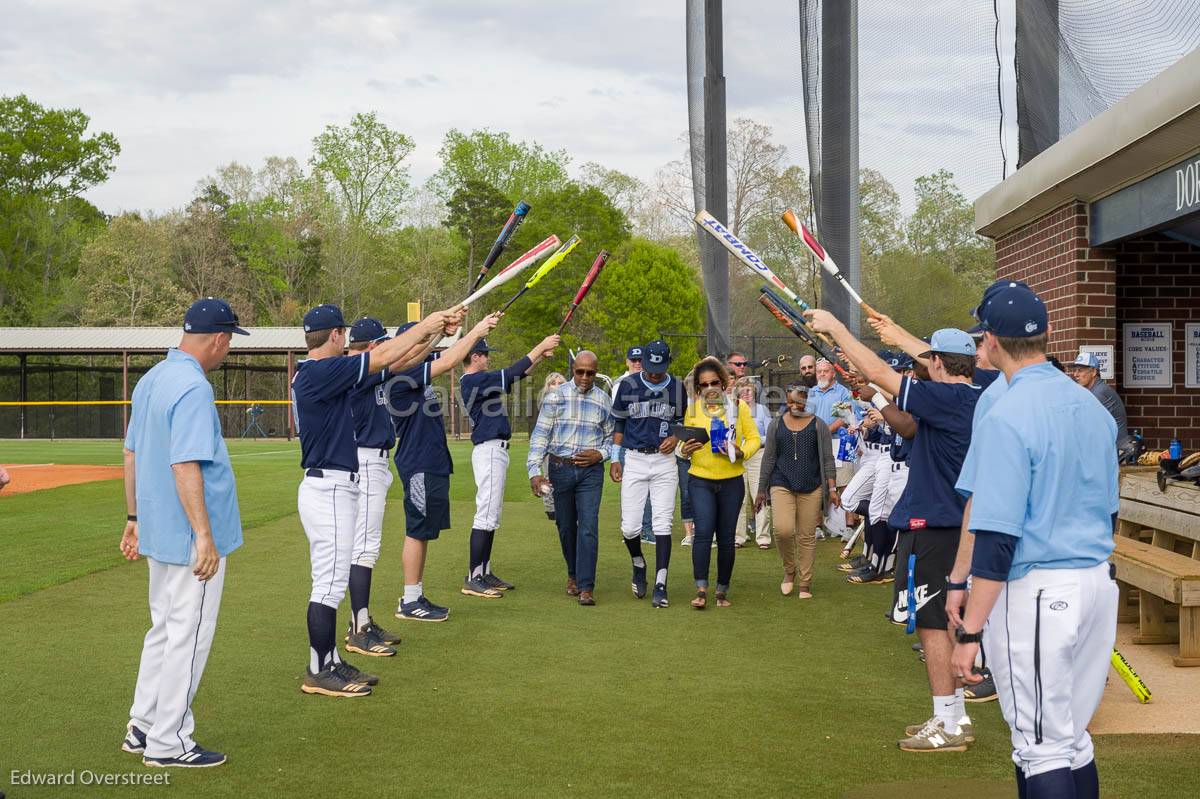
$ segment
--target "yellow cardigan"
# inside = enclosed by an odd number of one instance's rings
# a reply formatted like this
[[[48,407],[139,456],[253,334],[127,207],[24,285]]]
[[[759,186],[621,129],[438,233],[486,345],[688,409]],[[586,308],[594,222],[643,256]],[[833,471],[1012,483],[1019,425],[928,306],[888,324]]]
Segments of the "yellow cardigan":
[[[744,474],[744,459],[750,458],[760,449],[762,442],[751,412],[746,403],[737,400],[736,442],[742,451],[742,456],[731,463],[726,454],[716,454],[712,452],[711,445],[707,444],[692,454],[689,474],[701,478],[717,480],[739,477]],[[696,401],[688,406],[684,419],[684,425],[708,429],[711,433],[712,418],[701,409],[702,401]],[[722,406],[715,417],[726,421],[726,407]]]

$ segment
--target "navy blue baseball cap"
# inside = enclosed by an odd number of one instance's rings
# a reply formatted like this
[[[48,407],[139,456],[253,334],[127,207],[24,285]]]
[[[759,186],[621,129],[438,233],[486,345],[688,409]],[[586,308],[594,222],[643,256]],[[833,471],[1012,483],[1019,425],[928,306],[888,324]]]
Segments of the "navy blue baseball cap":
[[[886,359],[887,364],[896,371],[903,371],[911,369],[913,365],[913,359],[906,353],[901,352],[899,353],[891,353],[890,358]]]
[[[489,353],[495,351],[493,348],[490,348],[485,338],[482,338],[476,342],[469,352],[469,353]]]
[[[305,333],[329,329],[347,327],[341,311],[335,304],[322,304],[311,309],[304,315],[303,325]]]
[[[208,297],[198,300],[192,304],[185,314],[183,326],[184,331],[190,333],[213,333],[226,332],[248,336],[248,332],[240,327],[238,317],[227,302],[218,298]]]
[[[980,320],[980,313],[984,305],[998,292],[1006,288],[1021,287],[1028,289],[1029,287],[1024,281],[1002,280],[997,280],[990,285],[985,291],[982,297],[980,304],[971,310],[971,316],[978,321]],[[966,331],[973,335],[980,335],[983,331],[981,325],[977,323],[976,325]]]
[[[644,355],[642,361],[643,370],[651,374],[661,374],[667,371],[672,360],[671,352],[668,344],[660,339],[651,342],[644,347]]]
[[[1048,331],[1048,312],[1042,300],[1029,287],[1018,285],[1004,288],[994,293],[981,308],[979,320],[981,330],[1002,337],[1024,338],[1043,334]]]
[[[398,327],[395,332],[395,336],[399,336],[413,327],[418,323],[414,321],[406,322]]]
[[[886,362],[891,362],[889,361],[897,355],[889,350],[885,349],[880,350],[875,352],[876,356],[882,360]]]
[[[954,328],[943,328],[934,332],[929,341],[930,349],[923,353],[921,357],[927,358],[932,354],[949,354],[975,356],[976,346],[972,337],[965,331]]]
[[[634,345],[629,348],[626,355],[626,359],[640,361],[643,357],[643,347],[640,345]]]
[[[378,319],[364,316],[356,321],[350,328],[349,337],[349,342],[356,343],[387,340],[389,338],[383,325]]]

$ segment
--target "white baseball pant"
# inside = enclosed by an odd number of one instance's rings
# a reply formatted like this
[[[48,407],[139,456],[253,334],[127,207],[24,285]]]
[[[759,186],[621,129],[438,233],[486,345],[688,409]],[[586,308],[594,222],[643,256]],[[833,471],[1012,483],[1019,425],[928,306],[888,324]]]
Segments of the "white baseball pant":
[[[509,461],[508,441],[493,439],[476,445],[472,451],[472,465],[476,489],[476,511],[472,525],[474,529],[494,531],[499,528]]]
[[[1022,578],[1005,583],[984,629],[984,643],[1004,718],[1010,727],[1014,762],[1027,777],[1062,768],[1081,768],[1094,758],[1093,742],[1086,728],[1101,700],[1110,665],[1111,651],[1115,639],[1118,591],[1107,562],[1092,567],[1076,569],[1034,569]]]
[[[387,496],[393,477],[386,452],[379,449],[358,448],[360,494],[358,504],[351,564],[374,569],[380,552],[383,519]]]
[[[675,504],[675,496],[678,486],[678,470],[673,453],[643,453],[625,449],[625,460],[622,473],[621,490],[621,528],[623,537],[630,539],[640,536],[645,505],[648,495],[651,506],[651,524],[654,535],[670,535]]]
[[[309,601],[336,609],[347,589],[353,550],[360,489],[356,478],[347,472],[324,470],[325,477],[305,476],[298,490],[298,507],[301,522],[309,542],[312,585]]]
[[[872,520],[884,520],[888,518],[907,484],[909,473],[907,462],[894,462],[886,454],[877,466],[878,473],[872,493],[868,514]]]
[[[193,748],[194,719],[191,708],[211,648],[222,595],[227,560],[221,557],[217,573],[204,583],[192,573],[197,555],[193,548],[191,566],[168,564],[149,558],[149,604],[152,624],[144,639],[134,698],[130,711],[130,722],[147,734],[145,756],[152,758],[179,757]]]
[[[842,503],[845,510],[853,512],[861,501],[871,498],[877,479],[876,474],[891,462],[889,457],[881,450],[875,448],[879,445],[865,444],[863,453],[859,461],[859,468],[842,493]],[[873,522],[876,517],[871,516]]]

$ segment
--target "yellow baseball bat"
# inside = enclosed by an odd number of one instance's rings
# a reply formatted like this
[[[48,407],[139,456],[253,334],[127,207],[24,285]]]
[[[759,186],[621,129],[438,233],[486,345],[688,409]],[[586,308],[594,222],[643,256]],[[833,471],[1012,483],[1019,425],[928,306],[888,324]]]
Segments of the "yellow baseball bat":
[[[1144,705],[1152,700],[1152,693],[1122,654],[1114,647],[1111,656],[1111,663],[1118,674],[1131,690],[1137,700]]]

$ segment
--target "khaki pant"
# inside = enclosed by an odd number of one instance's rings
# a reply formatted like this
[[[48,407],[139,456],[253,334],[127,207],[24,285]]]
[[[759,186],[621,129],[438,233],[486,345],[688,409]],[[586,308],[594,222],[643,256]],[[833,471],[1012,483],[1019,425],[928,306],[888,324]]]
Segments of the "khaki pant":
[[[757,494],[764,451],[761,449],[745,462],[743,475],[746,487],[746,495],[739,512],[735,537],[736,544],[744,544],[748,541],[747,528],[747,511],[752,509]],[[764,504],[763,509],[754,515],[756,544],[769,545],[771,541],[770,508]]]
[[[803,591],[811,587],[816,545],[815,529],[822,513],[822,492],[820,488],[806,494],[793,492],[777,486],[770,489],[773,522],[776,540],[783,563],[786,581],[796,582]]]

